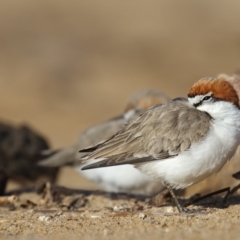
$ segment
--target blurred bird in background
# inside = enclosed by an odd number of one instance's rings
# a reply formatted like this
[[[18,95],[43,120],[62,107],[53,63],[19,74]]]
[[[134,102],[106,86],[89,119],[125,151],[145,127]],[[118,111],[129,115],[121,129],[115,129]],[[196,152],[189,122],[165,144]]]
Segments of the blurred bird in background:
[[[40,152],[49,148],[49,145],[46,139],[38,133],[36,131],[25,125],[23,125],[16,127],[4,123],[0,123],[0,195],[4,194],[8,179],[13,180],[19,184],[23,185],[32,184],[37,182],[41,183],[47,181],[54,182],[56,179],[58,171],[58,168],[45,168],[37,166],[36,162],[40,160]]]
[[[81,133],[78,143],[73,146],[57,151],[43,151],[47,158],[40,162],[40,166],[53,167],[68,165],[73,166],[75,170],[81,174],[86,178],[98,184],[108,191],[115,192],[123,192],[137,194],[152,194],[159,191],[162,187],[161,181],[154,181],[130,165],[126,165],[118,167],[113,167],[83,171],[80,169],[84,166],[82,163],[81,158],[87,154],[85,153],[79,153],[79,150],[96,144],[107,139],[121,130],[131,117],[157,104],[164,103],[170,99],[162,92],[154,90],[141,90],[132,95],[128,101],[123,114],[89,128]]]

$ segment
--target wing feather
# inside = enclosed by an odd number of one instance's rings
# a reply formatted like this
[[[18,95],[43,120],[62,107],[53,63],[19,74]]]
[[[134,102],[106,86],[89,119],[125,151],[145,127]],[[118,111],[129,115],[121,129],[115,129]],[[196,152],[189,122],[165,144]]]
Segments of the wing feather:
[[[198,110],[192,107],[186,102],[180,100],[166,102],[168,103],[155,106],[147,111],[131,119],[131,121],[120,131],[114,136],[105,142],[101,144],[91,153],[85,157],[85,162],[89,159],[96,159],[97,162],[88,166],[84,167],[84,169],[125,164],[132,164],[141,163],[144,161],[151,161],[169,158],[189,149],[193,143],[203,140],[209,130],[211,118],[207,113]],[[98,160],[100,157],[102,161]]]

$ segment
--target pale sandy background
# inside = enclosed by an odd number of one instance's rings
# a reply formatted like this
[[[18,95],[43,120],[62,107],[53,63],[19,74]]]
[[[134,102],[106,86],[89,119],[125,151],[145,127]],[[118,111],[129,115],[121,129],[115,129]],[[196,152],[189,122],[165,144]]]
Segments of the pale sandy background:
[[[24,122],[29,124],[47,137],[55,148],[71,145],[77,140],[79,132],[89,126],[109,118],[120,113],[123,109],[128,97],[135,91],[144,88],[152,88],[159,89],[167,93],[170,97],[185,96],[189,87],[201,77],[214,76],[221,72],[232,73],[240,68],[240,1],[236,0],[222,1],[224,0],[200,1],[183,0],[159,1],[155,0],[145,1],[113,1],[109,0],[97,1],[90,1],[70,0],[66,1],[48,0],[35,1],[19,0],[2,1],[0,5],[0,115],[2,120],[16,124]],[[87,188],[94,185],[88,185],[72,170],[64,169],[61,174],[58,183],[71,187],[82,187]]]
[[[54,148],[64,147],[76,142],[79,132],[89,126],[119,114],[123,109],[128,97],[135,91],[144,88],[154,88],[166,92],[170,97],[185,96],[189,87],[201,77],[214,76],[222,72],[231,73],[240,68],[240,0],[203,0],[199,1],[187,0],[151,0],[147,1],[127,0],[118,1],[106,0],[99,1],[85,0],[38,0],[0,0],[0,119],[14,124],[27,123],[48,138]],[[86,206],[77,211],[52,213],[38,211],[34,208],[11,211],[0,209],[0,236],[31,236],[23,239],[32,239],[32,236],[62,236],[69,235],[83,239],[147,239],[175,239],[179,238],[190,239],[239,239],[239,197],[230,202],[230,207],[226,209],[217,209],[214,203],[208,214],[189,218],[184,216],[164,217],[158,212],[165,210],[157,207],[149,208],[148,204],[125,200],[125,202],[90,196],[86,198]],[[57,182],[67,187],[86,188],[94,188],[94,185],[85,183],[74,171],[64,168]],[[235,157],[236,164],[229,167],[225,175],[205,181],[205,187],[220,181],[224,184],[228,184],[230,173],[238,170],[238,157]],[[143,209],[135,210],[131,208],[118,212],[111,210],[122,205],[126,207],[142,203]],[[97,203],[103,203],[101,207],[97,209]]]

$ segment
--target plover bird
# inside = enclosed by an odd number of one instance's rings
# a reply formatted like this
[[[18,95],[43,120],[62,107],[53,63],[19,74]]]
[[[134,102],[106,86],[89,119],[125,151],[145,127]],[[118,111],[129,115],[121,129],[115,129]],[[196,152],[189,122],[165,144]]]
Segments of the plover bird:
[[[182,189],[192,185],[221,170],[225,163],[232,158],[240,142],[240,120],[239,98],[233,86],[224,78],[203,78],[193,85],[190,89],[188,95],[188,101],[180,99],[169,101],[163,104],[155,106],[139,115],[133,117],[123,129],[106,141],[95,146],[81,151],[90,153],[84,158],[85,162],[90,164],[82,168],[82,170],[127,164],[134,166],[142,172],[154,179],[162,181],[164,185],[168,188],[173,198],[180,213],[188,212],[179,203],[172,189]]]
[[[223,188],[230,186],[230,187],[234,187],[239,182],[236,179],[231,177],[234,172],[238,169],[240,170],[240,163],[239,158],[240,148],[238,148],[235,155],[233,159],[227,163],[224,167],[224,171],[221,171],[217,174],[215,174],[205,179],[200,183],[195,185],[192,187],[185,190],[187,196],[191,195],[197,192],[197,193],[206,194],[214,191],[215,190]],[[233,86],[237,93],[239,98],[240,98],[240,75],[238,74],[227,75],[222,73],[217,76],[217,78],[225,79],[227,81]]]
[[[148,195],[156,193],[161,189],[162,185],[160,181],[154,181],[149,177],[143,174],[131,165],[125,165],[118,167],[96,169],[89,171],[82,171],[81,168],[86,165],[86,163],[82,164],[81,158],[87,154],[85,153],[79,153],[79,150],[96,144],[107,139],[121,130],[131,117],[141,112],[154,105],[165,102],[170,99],[163,93],[155,90],[141,90],[132,95],[128,101],[123,114],[112,119],[89,128],[80,135],[78,143],[71,147],[51,153],[51,155],[44,160],[40,162],[40,166],[59,166],[70,165],[82,175],[86,178],[98,184],[108,191],[113,192],[121,192],[137,194],[144,194]]]

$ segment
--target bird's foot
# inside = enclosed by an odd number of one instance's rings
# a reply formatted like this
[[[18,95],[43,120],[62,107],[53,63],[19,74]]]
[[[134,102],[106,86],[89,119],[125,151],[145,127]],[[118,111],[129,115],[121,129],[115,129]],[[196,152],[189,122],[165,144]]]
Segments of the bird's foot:
[[[174,207],[168,207],[164,209],[166,211],[156,211],[155,213],[159,214],[163,216],[175,216],[179,215],[184,216],[190,216],[205,215],[209,213],[204,209],[190,209],[182,207],[181,208],[181,209],[176,212],[175,210],[174,212]]]
[[[181,208],[181,211],[180,209],[179,214],[189,216],[195,216],[201,214],[203,215],[207,214],[206,210],[202,209],[195,209]]]

